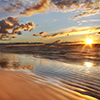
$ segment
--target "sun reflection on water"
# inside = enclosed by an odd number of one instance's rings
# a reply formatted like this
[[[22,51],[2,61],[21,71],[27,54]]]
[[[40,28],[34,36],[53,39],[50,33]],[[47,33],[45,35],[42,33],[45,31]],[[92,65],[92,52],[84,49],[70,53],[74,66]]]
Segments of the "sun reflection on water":
[[[93,65],[93,63],[89,62],[84,62],[84,65],[87,67],[92,67]]]

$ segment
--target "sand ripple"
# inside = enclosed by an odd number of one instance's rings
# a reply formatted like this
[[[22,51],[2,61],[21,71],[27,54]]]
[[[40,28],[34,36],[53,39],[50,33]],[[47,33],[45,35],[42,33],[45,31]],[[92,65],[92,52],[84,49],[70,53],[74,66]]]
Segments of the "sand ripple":
[[[86,90],[84,89],[67,84],[66,85],[63,80],[63,83],[61,80],[57,79],[58,80],[54,79],[53,79],[49,77],[44,76],[44,77],[42,76],[26,73],[22,71],[10,71],[0,70],[0,100],[99,100],[94,97],[89,96],[85,94],[83,94],[79,92],[78,91],[85,92]],[[75,91],[76,89],[77,91]]]

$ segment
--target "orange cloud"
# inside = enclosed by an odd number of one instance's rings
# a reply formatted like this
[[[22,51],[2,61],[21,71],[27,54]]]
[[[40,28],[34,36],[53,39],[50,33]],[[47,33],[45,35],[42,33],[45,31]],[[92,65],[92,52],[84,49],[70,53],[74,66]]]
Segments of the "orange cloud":
[[[66,32],[58,32],[60,33],[55,33],[51,35],[42,36],[44,37],[42,38],[49,39],[57,37],[65,36],[69,36],[70,35]]]
[[[50,1],[48,0],[40,0],[40,2],[38,2],[38,3],[33,5],[29,7],[26,7],[24,11],[19,14],[22,15],[30,16],[37,13],[42,13],[46,11],[50,6]]]
[[[68,10],[67,11],[73,11],[77,9],[80,9],[81,5],[80,6],[80,1],[78,0],[72,0],[74,1],[70,0],[41,0],[36,4],[31,5],[33,6],[26,6],[24,11],[19,14],[22,15],[30,16],[35,14],[42,13],[51,8],[55,9],[55,7],[59,9],[60,9],[60,11],[66,8],[67,6]],[[72,7],[73,5],[74,7],[75,8]],[[62,11],[65,12],[66,12],[66,11]]]
[[[100,0],[51,0],[51,1],[55,7],[56,6],[59,10],[60,9],[61,12],[65,12],[74,11],[76,10],[77,12],[78,9],[82,11],[83,12],[71,18],[73,20],[74,20],[81,17],[93,15],[100,13]],[[67,11],[66,9],[67,7]]]
[[[77,13],[77,10],[81,10],[83,12],[71,18],[73,20],[74,20],[81,17],[93,15],[100,13],[100,0],[40,0],[39,2],[35,1],[32,1],[32,5],[31,5],[29,0],[26,1],[30,4],[27,4],[20,0],[16,0],[18,1],[14,1],[13,3],[10,3],[3,9],[7,12],[13,12],[17,10],[18,9],[24,8],[24,11],[20,12],[19,16],[20,15],[24,15],[29,16],[36,14],[45,12],[51,8],[51,11],[56,11],[54,10],[60,11],[65,13],[71,11],[76,11]]]
[[[52,21],[57,21],[57,19],[55,19]]]
[[[77,28],[73,28],[62,31],[54,33],[50,35],[41,36],[43,37],[41,38],[48,39],[59,37],[72,35],[76,35],[89,34],[96,33],[100,31],[100,26],[96,27],[91,27]]]
[[[41,37],[47,34],[48,33],[43,31],[37,34],[30,35],[31,37],[36,36],[36,37],[41,36]]]
[[[0,21],[0,37],[1,41],[3,38],[7,38],[12,37],[13,39],[13,35],[17,35],[15,34],[21,35],[21,33],[22,35],[21,30],[27,31],[30,31],[34,29],[35,26],[33,22],[29,22],[25,24],[19,24],[19,18],[18,17],[14,18],[12,17],[8,17],[7,19]],[[8,32],[11,31],[13,32]]]
[[[33,22],[29,22],[26,24],[21,24],[17,26],[19,27],[15,27],[13,30],[13,34],[19,32],[18,34],[20,34],[19,30],[20,32],[20,30],[29,31],[33,30],[35,26]]]

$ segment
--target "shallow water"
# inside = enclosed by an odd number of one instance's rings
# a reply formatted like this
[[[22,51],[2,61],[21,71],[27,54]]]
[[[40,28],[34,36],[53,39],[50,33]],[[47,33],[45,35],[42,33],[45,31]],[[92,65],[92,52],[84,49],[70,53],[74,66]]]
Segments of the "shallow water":
[[[83,95],[85,95],[99,99],[100,99],[100,64],[99,60],[98,60],[97,60],[97,56],[94,56],[96,59],[94,60],[87,59],[88,58],[86,57],[91,57],[86,53],[82,53],[83,57],[86,58],[86,59],[73,60],[67,60],[67,59],[62,62],[62,59],[59,59],[59,61],[54,60],[50,59],[41,58],[40,56],[35,56],[31,54],[23,54],[5,53],[0,53],[0,65],[1,69],[19,70],[21,70],[25,71],[30,70],[30,73],[37,74],[42,77],[42,78],[46,80],[44,82],[50,82],[54,84],[58,84],[64,87],[66,87]],[[73,56],[75,56],[74,53]],[[39,81],[41,80],[39,79],[38,79]],[[41,81],[42,83],[43,81],[43,80]],[[93,53],[91,54],[93,55]],[[98,58],[99,59],[99,55]],[[78,58],[77,56],[76,58]],[[71,57],[72,59],[72,56]]]

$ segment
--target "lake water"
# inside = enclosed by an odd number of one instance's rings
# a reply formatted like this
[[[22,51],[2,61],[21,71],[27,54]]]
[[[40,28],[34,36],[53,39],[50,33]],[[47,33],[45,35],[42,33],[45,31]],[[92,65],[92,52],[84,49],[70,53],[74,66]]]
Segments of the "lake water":
[[[86,49],[88,50],[84,50],[84,52],[79,55],[79,53],[75,52],[68,55],[69,59],[61,59],[61,57],[58,58],[60,59],[55,60],[58,56],[57,54],[57,57],[55,52],[55,57],[53,54],[52,57],[48,57],[50,56],[44,58],[39,56],[40,55],[26,54],[21,54],[9,53],[5,53],[1,52],[0,55],[0,65],[1,69],[3,69],[8,70],[6,69],[12,70],[27,71],[32,74],[35,74],[41,77],[40,79],[42,78],[41,82],[50,82],[54,84],[60,85],[64,87],[77,92],[78,93],[92,97],[99,99],[100,99],[100,55],[99,51],[98,53],[93,51],[93,49],[90,53],[89,48]],[[62,55],[65,56],[66,54]],[[77,50],[79,50],[78,48]]]

